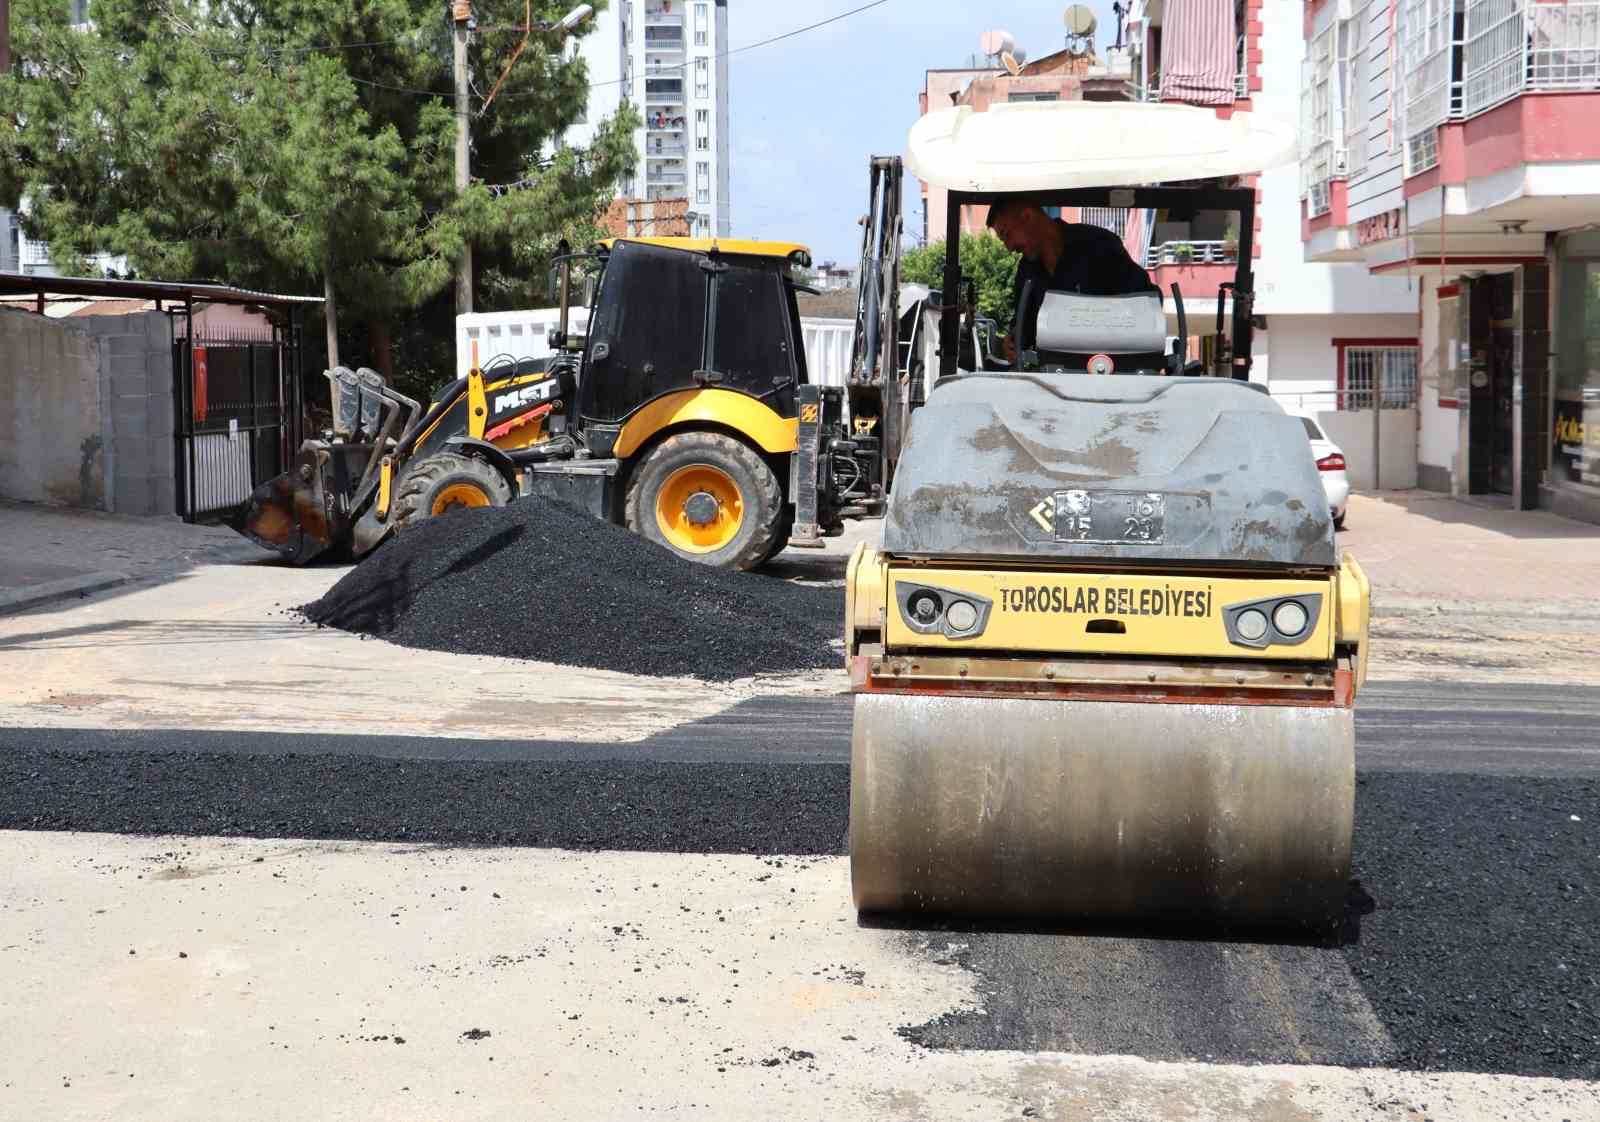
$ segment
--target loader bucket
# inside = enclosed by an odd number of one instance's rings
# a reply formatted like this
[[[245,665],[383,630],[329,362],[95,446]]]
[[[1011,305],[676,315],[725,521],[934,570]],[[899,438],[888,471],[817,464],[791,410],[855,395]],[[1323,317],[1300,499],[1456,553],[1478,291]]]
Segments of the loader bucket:
[[[247,503],[238,509],[230,524],[238,531],[264,547],[276,551],[293,564],[303,565],[336,546],[341,535],[329,512],[318,457],[314,451],[303,452],[295,468],[264,483],[255,489]]]

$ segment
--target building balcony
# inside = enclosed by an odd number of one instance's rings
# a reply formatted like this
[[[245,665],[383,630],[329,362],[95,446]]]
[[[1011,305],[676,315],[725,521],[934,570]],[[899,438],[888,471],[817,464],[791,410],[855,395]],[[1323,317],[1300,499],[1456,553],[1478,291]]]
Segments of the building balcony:
[[[646,156],[651,159],[661,159],[665,158],[678,159],[684,158],[687,153],[687,146],[683,144],[662,143],[658,144],[652,143],[646,147]]]
[[[1223,241],[1178,241],[1152,245],[1147,252],[1146,268],[1151,269],[1169,265],[1191,266],[1195,265],[1232,264],[1237,258],[1237,245]]]

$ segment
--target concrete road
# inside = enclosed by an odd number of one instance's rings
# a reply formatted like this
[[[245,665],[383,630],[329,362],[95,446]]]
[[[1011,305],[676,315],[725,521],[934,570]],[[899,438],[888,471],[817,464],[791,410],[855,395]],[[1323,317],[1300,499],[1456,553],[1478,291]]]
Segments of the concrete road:
[[[0,730],[0,825],[28,831],[0,834],[0,953],[22,999],[0,1012],[0,1031],[21,1044],[0,1075],[31,1116],[138,1117],[158,1100],[173,1118],[200,1117],[223,1096],[246,1096],[251,1117],[495,1116],[536,1104],[535,1117],[668,1109],[695,1116],[1175,1118],[1600,1118],[1600,742],[1592,735],[1600,691],[1514,686],[1382,686],[1373,688],[1360,725],[1356,875],[1347,930],[1313,946],[1196,933],[860,926],[849,904],[845,839],[848,702],[840,698],[756,699],[633,744],[35,729]],[[80,831],[253,835],[143,838]]]
[[[614,1118],[665,1114],[703,1119],[1014,1118],[1266,1122],[1305,1119],[1594,1119],[1600,1107],[1597,1085],[1569,1080],[1312,1065],[1150,1061],[1127,1055],[1075,1055],[1036,1046],[1004,1050],[926,1049],[902,1027],[982,1014],[992,997],[960,960],[967,936],[862,929],[849,913],[843,860],[684,856],[247,841],[183,841],[46,833],[0,834],[0,951],[9,985],[0,1013],[0,1116],[21,1119],[117,1119]]]

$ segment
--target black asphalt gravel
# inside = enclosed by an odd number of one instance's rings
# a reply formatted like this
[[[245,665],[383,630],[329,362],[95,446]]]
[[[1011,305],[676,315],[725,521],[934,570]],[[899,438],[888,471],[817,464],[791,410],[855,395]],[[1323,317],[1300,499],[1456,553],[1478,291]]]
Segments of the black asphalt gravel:
[[[905,1029],[929,1048],[1056,1050],[1239,1062],[1370,1064],[1600,1079],[1600,743],[1592,732],[1600,690],[1384,684],[1368,689],[1358,722],[1357,876],[1371,904],[1342,942],[1319,946],[1217,940],[1210,935],[919,929],[900,934],[915,952],[973,969],[986,993],[983,1010]],[[387,840],[779,855],[843,853],[847,823],[849,698],[753,700],[715,717],[627,745],[143,731],[0,729],[0,828]],[[1462,733],[1460,714],[1495,710],[1500,718],[1471,737]]]
[[[690,562],[635,534],[561,503],[530,496],[501,508],[451,511],[399,534],[349,572],[325,596],[301,609],[309,621],[422,649],[509,657],[653,676],[682,676],[718,680],[833,665],[840,657],[832,645],[842,630],[842,589],[806,586],[768,576],[724,571]]]

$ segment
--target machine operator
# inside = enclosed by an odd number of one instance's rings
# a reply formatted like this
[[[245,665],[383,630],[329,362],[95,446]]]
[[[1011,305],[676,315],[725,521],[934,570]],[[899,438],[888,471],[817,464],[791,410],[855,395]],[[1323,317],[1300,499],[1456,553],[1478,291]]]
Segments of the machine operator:
[[[1016,362],[1018,329],[1034,324],[1047,289],[1097,296],[1126,295],[1147,292],[1160,293],[1145,270],[1132,260],[1119,237],[1108,229],[1089,224],[1070,223],[1051,217],[1038,205],[1019,198],[1002,201],[991,208],[986,222],[1011,252],[1021,253],[1012,296],[1014,307],[1028,281],[1035,282],[1028,307],[1022,310],[1020,320],[1002,343],[1004,357]]]

